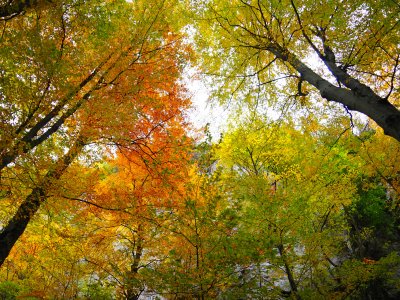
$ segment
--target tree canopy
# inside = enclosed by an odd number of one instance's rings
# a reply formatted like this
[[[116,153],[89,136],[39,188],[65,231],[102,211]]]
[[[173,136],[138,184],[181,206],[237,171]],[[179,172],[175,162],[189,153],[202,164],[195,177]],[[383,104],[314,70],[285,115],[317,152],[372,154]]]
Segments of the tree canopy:
[[[0,0],[0,296],[4,299],[298,299],[399,299],[400,295],[400,217],[399,202],[400,180],[399,44],[400,6],[396,1],[346,1],[256,0],[245,1],[111,0],[44,0],[30,1]],[[209,132],[209,126],[195,128],[191,121],[191,74],[195,74],[194,80],[203,80],[212,100],[226,107],[227,116],[211,123],[227,122],[217,138]]]
[[[398,108],[399,60],[399,4],[395,1],[353,1],[349,3],[342,1],[322,1],[318,2],[300,1],[239,1],[207,1],[196,11],[203,16],[199,22],[205,33],[200,30],[199,46],[207,45],[203,51],[206,56],[204,60],[207,72],[224,81],[222,89],[223,93],[233,94],[243,87],[252,90],[249,97],[255,97],[257,88],[266,93],[277,86],[270,84],[284,79],[284,95],[296,97],[304,97],[315,90],[323,98],[343,105],[346,109],[360,112],[368,116],[384,129],[385,133],[400,141],[400,113]],[[208,60],[214,61],[209,65]]]

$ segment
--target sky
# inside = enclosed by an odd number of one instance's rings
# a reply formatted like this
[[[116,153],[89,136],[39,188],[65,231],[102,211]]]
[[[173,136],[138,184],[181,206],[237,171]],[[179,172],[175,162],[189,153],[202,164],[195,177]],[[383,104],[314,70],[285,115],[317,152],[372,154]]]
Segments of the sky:
[[[192,106],[188,114],[189,118],[195,129],[200,130],[208,124],[210,132],[214,140],[218,140],[227,123],[228,115],[228,111],[214,101],[210,101],[210,94],[206,85],[199,79],[195,79],[190,75],[194,73],[188,70],[188,77],[184,80],[191,96]]]

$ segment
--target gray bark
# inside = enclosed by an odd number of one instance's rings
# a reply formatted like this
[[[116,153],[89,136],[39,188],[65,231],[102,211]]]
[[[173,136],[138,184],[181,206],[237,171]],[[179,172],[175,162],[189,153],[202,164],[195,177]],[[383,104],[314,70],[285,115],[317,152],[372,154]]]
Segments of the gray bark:
[[[321,96],[329,101],[333,101],[345,105],[348,109],[360,112],[366,115],[376,122],[384,131],[385,134],[391,136],[400,142],[400,111],[388,101],[375,93],[367,86],[363,84],[338,67],[329,57],[328,55],[324,57],[324,62],[337,80],[345,85],[345,87],[338,87],[332,84],[327,80],[323,78],[302,62],[295,55],[276,43],[272,43],[263,48],[273,54],[279,59],[286,62],[300,74],[301,78],[319,90]]]

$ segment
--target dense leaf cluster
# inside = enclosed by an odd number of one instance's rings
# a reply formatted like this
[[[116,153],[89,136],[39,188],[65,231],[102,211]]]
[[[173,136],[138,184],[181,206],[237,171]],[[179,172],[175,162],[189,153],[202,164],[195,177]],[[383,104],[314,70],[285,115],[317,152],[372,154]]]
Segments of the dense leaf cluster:
[[[314,1],[298,0],[204,1],[46,0],[30,1],[8,0],[0,3],[0,299],[400,299],[400,192],[399,39],[399,5],[394,1]],[[209,84],[214,97],[233,108],[228,123],[217,142],[207,128],[200,135],[189,123],[190,94],[184,85],[186,73],[195,67]],[[372,119],[352,114],[355,109]],[[325,103],[323,98],[340,104]]]

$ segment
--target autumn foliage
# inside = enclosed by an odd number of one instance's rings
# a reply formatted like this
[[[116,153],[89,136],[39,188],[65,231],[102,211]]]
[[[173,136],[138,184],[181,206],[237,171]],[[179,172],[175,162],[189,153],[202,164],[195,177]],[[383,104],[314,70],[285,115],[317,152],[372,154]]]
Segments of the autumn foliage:
[[[308,1],[100,1],[27,1],[11,0],[0,2],[0,298],[7,299],[213,299],[398,299],[400,295],[399,223],[400,158],[398,95],[399,69],[397,5],[392,1],[356,1],[340,4],[325,0],[319,7]],[[212,99],[224,106],[224,116],[211,122],[220,128],[220,135],[192,124],[191,83],[202,78]]]

